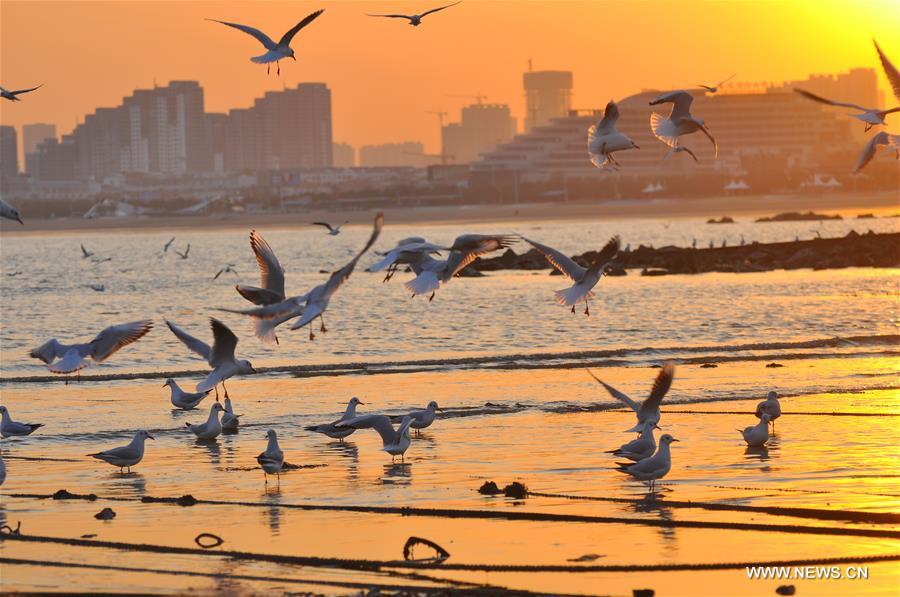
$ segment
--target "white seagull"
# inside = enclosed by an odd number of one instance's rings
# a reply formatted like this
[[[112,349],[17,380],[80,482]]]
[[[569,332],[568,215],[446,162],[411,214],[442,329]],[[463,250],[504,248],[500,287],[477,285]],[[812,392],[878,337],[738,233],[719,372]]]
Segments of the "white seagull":
[[[224,412],[221,419],[223,431],[235,432],[239,426],[239,418],[243,415],[236,415],[234,412],[231,400],[228,396],[224,400]]]
[[[38,89],[43,85],[39,85],[32,88],[17,90],[8,90],[0,86],[0,97],[12,101],[22,101],[16,96],[23,94],[31,92]]]
[[[843,107],[859,110],[862,113],[856,114],[851,114],[851,116],[865,122],[865,132],[867,132],[874,126],[885,124],[884,117],[891,113],[900,112],[900,107],[895,107],[884,110],[873,108],[864,107],[857,104],[846,102],[833,101],[796,87],[793,91],[810,100],[832,106]]]
[[[760,422],[756,425],[747,427],[742,430],[738,429],[741,434],[748,445],[752,447],[761,447],[769,440],[769,431],[768,427],[770,420],[770,415],[764,412],[760,417]]]
[[[264,477],[267,485],[267,475],[274,474],[280,483],[280,475],[284,462],[284,455],[278,444],[277,437],[275,430],[269,429],[266,434],[268,441],[266,450],[258,455],[257,460],[264,472]]]
[[[340,234],[343,226],[349,222],[347,220],[341,224],[334,226],[326,222],[313,222],[313,225],[321,226],[327,228],[329,235],[334,236]]]
[[[421,261],[422,256],[440,252],[443,248],[427,241],[421,237],[409,237],[399,241],[394,248],[385,253],[379,253],[383,258],[365,270],[369,272],[376,272],[388,269],[383,282],[387,282],[392,278],[399,266],[403,264],[412,265]]]
[[[272,305],[285,300],[285,287],[284,270],[271,246],[255,229],[250,232],[250,244],[255,256],[260,273],[260,287],[256,287],[244,285],[236,285],[236,290],[244,298],[255,305]]]
[[[721,87],[728,82],[734,78],[737,74],[732,74],[732,75],[716,84],[717,85],[709,86],[702,84],[696,84],[700,87],[712,94],[715,94],[719,89]]]
[[[409,416],[412,420],[410,427],[416,430],[416,434],[418,435],[420,430],[429,427],[435,420],[437,410],[444,411],[438,405],[437,401],[430,401],[424,410],[418,410],[410,412]]]
[[[152,329],[152,320],[142,320],[108,327],[102,331],[90,342],[65,345],[53,338],[30,352],[30,357],[39,359],[48,365],[49,371],[59,374],[68,374],[79,371],[92,363],[101,363],[122,348],[140,339]],[[91,361],[86,360],[89,356]]]
[[[767,395],[767,399],[758,403],[754,416],[761,419],[763,414],[767,414],[772,424],[773,431],[774,433],[775,420],[781,416],[781,408],[777,392],[771,390]]]
[[[900,135],[896,135],[890,134],[884,131],[881,131],[873,136],[867,143],[861,153],[854,168],[854,173],[859,173],[874,157],[880,144],[895,150],[897,159],[900,159]]]
[[[616,235],[598,252],[588,268],[584,268],[557,250],[527,238],[523,238],[542,254],[554,268],[574,282],[573,286],[555,292],[556,301],[561,305],[571,306],[571,312],[575,314],[575,308],[578,303],[585,302],[584,315],[590,316],[588,300],[594,296],[592,290],[602,277],[620,250],[620,238]]]
[[[407,15],[403,14],[371,14],[367,13],[367,16],[375,17],[398,18],[406,19],[409,21],[409,25],[414,26],[419,26],[421,23],[423,18],[428,15],[445,9],[460,3],[462,0],[457,1],[457,2],[429,10],[420,14]]]
[[[701,131],[708,137],[714,147],[716,158],[718,154],[717,142],[709,131],[704,121],[691,115],[690,110],[693,100],[691,94],[683,90],[676,90],[661,95],[649,102],[650,106],[666,103],[672,103],[673,107],[669,116],[665,117],[655,112],[651,114],[650,122],[653,134],[660,140],[671,147],[679,145],[679,137]]]
[[[413,419],[408,415],[403,417],[398,429],[395,430],[388,416],[381,414],[370,414],[335,423],[336,427],[351,427],[357,429],[363,429],[374,428],[382,438],[383,444],[383,450],[392,455],[392,462],[398,454],[403,462],[405,452],[410,444],[409,428]]]
[[[4,438],[18,436],[25,436],[29,435],[44,425],[40,424],[22,423],[13,421],[5,405],[0,405],[0,433],[0,437]]]
[[[417,267],[414,263],[414,269],[417,273],[417,277],[407,282],[404,287],[414,296],[430,294],[429,301],[433,300],[437,289],[450,281],[482,254],[509,247],[517,241],[519,237],[512,235],[493,235],[467,234],[457,237],[452,245],[444,248],[450,251],[447,259],[443,260],[432,259],[429,254],[424,255]]]
[[[210,409],[208,418],[206,422],[197,424],[185,423],[185,426],[201,440],[211,440],[216,438],[222,431],[222,425],[219,417],[219,413],[223,412],[225,408],[218,402],[214,402]]]
[[[601,380],[588,370],[589,374],[599,383],[615,398],[621,401],[635,412],[637,419],[637,425],[626,431],[642,433],[648,426],[652,428],[658,425],[660,418],[660,404],[670,388],[674,378],[675,368],[674,363],[668,362],[661,369],[657,376],[652,389],[648,398],[641,403],[635,401],[626,395]]]
[[[213,278],[213,281],[217,279],[224,273],[232,273],[237,276],[239,275],[235,268],[235,264],[231,264],[229,263],[224,266],[217,272]]]
[[[352,434],[356,429],[352,427],[338,427],[337,424],[357,417],[356,411],[356,407],[365,404],[356,397],[351,397],[343,414],[339,419],[330,423],[308,426],[304,428],[309,431],[323,434],[330,438],[342,441],[346,437]]]
[[[171,391],[170,399],[173,406],[183,410],[191,410],[197,407],[199,404],[212,390],[208,390],[195,393],[187,392],[180,388],[174,379],[168,378],[162,387],[169,387]]]
[[[615,450],[607,451],[609,453],[626,458],[635,462],[640,461],[653,455],[656,449],[656,441],[653,433],[657,426],[646,425],[638,438],[624,444]]]
[[[651,493],[654,489],[656,480],[660,479],[666,476],[670,470],[671,466],[671,462],[670,443],[680,441],[667,434],[660,436],[659,446],[657,452],[652,456],[635,463],[623,463],[618,465],[620,472],[626,473],[639,480],[649,482],[649,489]]]
[[[611,100],[606,106],[602,120],[590,127],[588,131],[588,152],[592,164],[600,169],[609,164],[620,166],[612,154],[617,151],[622,151],[630,149],[641,149],[629,137],[618,131],[616,124],[619,118],[619,112],[617,104]]]
[[[18,221],[21,225],[25,225],[17,209],[5,201],[0,198],[0,217],[8,219]]]
[[[130,467],[136,465],[142,460],[144,453],[144,446],[146,438],[155,439],[145,430],[139,430],[128,445],[88,455],[120,468],[127,468],[130,473]]]
[[[186,345],[189,349],[205,359],[213,370],[204,381],[200,382],[195,388],[199,392],[216,389],[216,397],[218,401],[218,393],[217,386],[221,383],[225,392],[225,397],[229,396],[224,382],[235,374],[257,373],[249,361],[236,359],[234,354],[239,339],[225,324],[214,318],[209,318],[214,339],[212,347],[182,330],[172,322],[166,321],[167,325],[174,335]]]
[[[213,19],[206,20],[220,23],[242,31],[256,38],[264,47],[267,51],[263,54],[249,59],[254,63],[267,65],[267,74],[269,74],[271,62],[275,62],[278,68],[277,72],[280,76],[280,60],[287,58],[296,59],[294,50],[290,46],[292,39],[300,30],[308,25],[324,12],[324,8],[310,14],[285,33],[277,43],[260,30],[250,26]]]

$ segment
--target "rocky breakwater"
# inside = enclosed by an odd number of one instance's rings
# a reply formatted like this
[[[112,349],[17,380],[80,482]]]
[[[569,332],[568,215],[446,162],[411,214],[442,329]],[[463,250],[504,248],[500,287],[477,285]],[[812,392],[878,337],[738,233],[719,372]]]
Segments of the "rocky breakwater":
[[[642,273],[654,275],[714,272],[756,272],[780,269],[830,269],[850,267],[900,267],[900,233],[877,234],[873,232],[862,234],[851,232],[843,237],[763,244],[755,242],[741,246],[696,249],[671,246],[652,248],[641,245],[637,249],[621,253],[611,274],[625,275],[627,269],[641,269]],[[477,260],[467,268],[478,272],[508,269],[529,270],[549,270],[550,266],[541,254],[533,249],[520,255],[509,249],[498,257]],[[595,250],[571,258],[586,268],[595,256]]]

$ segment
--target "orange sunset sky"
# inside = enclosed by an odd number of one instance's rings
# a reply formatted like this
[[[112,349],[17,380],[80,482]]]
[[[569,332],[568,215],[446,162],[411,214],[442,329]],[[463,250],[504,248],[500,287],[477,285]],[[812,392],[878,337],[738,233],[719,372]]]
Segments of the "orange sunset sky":
[[[717,81],[737,72],[736,81],[780,81],[863,66],[879,67],[871,41],[874,35],[894,62],[900,64],[900,2],[807,0],[690,2],[674,1],[590,2],[465,0],[462,4],[426,18],[422,26],[414,29],[400,20],[367,18],[365,12],[420,12],[448,1],[232,2],[54,2],[1,0],[0,5],[0,86],[21,88],[43,83],[45,87],[18,103],[2,102],[0,122],[18,127],[29,122],[55,122],[60,134],[69,132],[83,116],[100,106],[113,106],[134,89],[175,79],[198,79],[204,88],[207,112],[247,106],[266,91],[305,81],[327,82],[333,93],[334,140],[355,144],[422,139],[430,152],[440,149],[437,119],[426,110],[449,110],[451,120],[458,119],[460,107],[472,101],[455,95],[485,94],[490,102],[508,103],[521,124],[524,102],[521,78],[531,57],[535,69],[572,69],[575,82],[573,107],[596,107],[644,88],[667,88]],[[204,19],[208,17],[254,25],[276,38],[301,18],[319,7],[327,11],[293,40],[298,62],[283,61],[281,78],[248,61],[263,50],[252,37]]]

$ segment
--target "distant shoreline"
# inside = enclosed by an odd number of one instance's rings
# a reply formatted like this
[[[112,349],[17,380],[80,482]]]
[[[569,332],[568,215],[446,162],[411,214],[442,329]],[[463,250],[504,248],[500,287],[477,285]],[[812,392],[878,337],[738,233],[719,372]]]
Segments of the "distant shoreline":
[[[544,203],[421,207],[412,209],[387,208],[382,210],[387,224],[451,224],[499,222],[552,221],[595,219],[626,219],[707,218],[725,216],[771,215],[786,211],[811,211],[840,214],[849,220],[862,213],[873,213],[879,217],[900,213],[900,203],[895,192],[870,192],[866,193],[825,193],[821,195],[754,195],[689,199],[637,199]],[[0,225],[4,235],[12,235],[83,230],[111,232],[136,229],[161,231],[189,228],[219,229],[280,228],[298,228],[317,220],[336,221],[350,220],[350,225],[370,225],[374,209],[349,212],[341,209],[308,211],[294,213],[226,214],[191,216],[137,217],[87,219],[79,218],[27,219],[27,203],[19,206],[24,214],[25,226],[4,219]]]

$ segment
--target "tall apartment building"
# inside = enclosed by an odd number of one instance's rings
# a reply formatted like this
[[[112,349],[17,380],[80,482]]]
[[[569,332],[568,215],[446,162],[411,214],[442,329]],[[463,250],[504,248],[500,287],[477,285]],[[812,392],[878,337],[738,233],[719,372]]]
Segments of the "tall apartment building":
[[[48,139],[56,139],[56,128],[55,124],[37,123],[22,125],[23,149],[23,155],[25,166],[25,170],[28,174],[32,174],[33,166],[30,159],[36,151],[39,145]]]
[[[461,122],[451,123],[442,128],[442,152],[451,161],[457,163],[467,163],[477,160],[481,153],[491,150],[498,145],[511,139],[516,131],[516,121],[511,115],[509,107],[504,104],[483,104],[479,103],[464,107],[461,112]]]
[[[571,95],[573,84],[573,74],[569,71],[530,71],[523,74],[523,80],[526,96],[526,105],[525,128],[526,133],[536,126],[548,123],[551,119],[565,116],[571,108]]]
[[[17,134],[15,128],[11,126],[0,126],[0,178],[5,179],[11,179],[16,177],[19,171],[18,164],[18,149]]]

